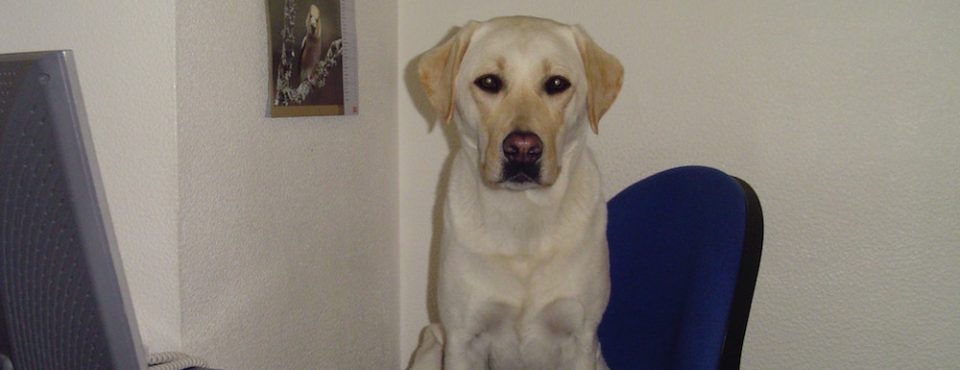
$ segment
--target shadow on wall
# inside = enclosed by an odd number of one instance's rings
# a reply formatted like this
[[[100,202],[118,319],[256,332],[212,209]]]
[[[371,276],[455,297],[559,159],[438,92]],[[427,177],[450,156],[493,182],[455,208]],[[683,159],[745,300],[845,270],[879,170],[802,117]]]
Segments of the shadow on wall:
[[[432,212],[432,229],[430,247],[426,308],[430,322],[439,322],[439,316],[437,298],[437,280],[440,251],[442,240],[443,214],[445,207],[445,196],[449,183],[450,170],[454,156],[460,148],[460,144],[457,128],[452,124],[437,124],[438,116],[421,87],[418,70],[419,56],[408,62],[404,69],[404,79],[405,85],[413,104],[424,119],[427,125],[428,132],[432,132],[439,125],[448,144],[448,155],[443,164],[436,189],[434,206]],[[434,46],[438,46],[444,41],[456,34],[461,27],[452,27]]]

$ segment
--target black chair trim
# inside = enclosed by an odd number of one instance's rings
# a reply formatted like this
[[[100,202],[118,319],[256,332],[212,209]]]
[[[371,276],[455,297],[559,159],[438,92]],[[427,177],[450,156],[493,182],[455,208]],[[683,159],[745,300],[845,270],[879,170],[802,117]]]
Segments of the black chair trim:
[[[746,217],[745,223],[744,242],[737,280],[732,301],[719,365],[718,369],[739,369],[746,328],[758,275],[762,249],[763,237],[763,218],[761,205],[758,196],[749,184],[738,178],[731,176],[740,186],[744,193]]]

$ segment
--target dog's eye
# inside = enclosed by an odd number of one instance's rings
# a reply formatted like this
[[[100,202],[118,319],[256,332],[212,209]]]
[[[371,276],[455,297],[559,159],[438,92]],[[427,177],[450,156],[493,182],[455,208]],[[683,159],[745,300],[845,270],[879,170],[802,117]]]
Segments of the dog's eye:
[[[483,90],[489,93],[495,94],[499,92],[502,88],[502,80],[498,76],[491,74],[487,74],[480,77],[474,81],[474,84]]]
[[[544,85],[544,90],[550,95],[557,94],[567,90],[572,84],[565,78],[561,76],[553,76],[548,78]]]

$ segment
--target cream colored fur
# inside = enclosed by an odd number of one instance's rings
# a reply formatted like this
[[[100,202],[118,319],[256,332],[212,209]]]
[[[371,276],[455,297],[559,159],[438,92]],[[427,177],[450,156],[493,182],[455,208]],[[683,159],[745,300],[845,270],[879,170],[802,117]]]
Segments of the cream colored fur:
[[[423,87],[442,120],[457,125],[462,145],[453,160],[444,216],[437,290],[440,321],[425,328],[410,369],[485,369],[508,370],[571,369],[606,369],[595,332],[609,297],[608,254],[605,235],[606,213],[597,166],[586,144],[587,127],[597,130],[599,120],[614,101],[621,85],[623,70],[616,58],[602,50],[577,27],[532,17],[508,17],[466,24],[453,38],[421,56],[419,68]],[[544,142],[538,183],[514,184],[501,179],[503,157],[501,144],[509,133],[518,130],[536,133]],[[504,89],[495,95],[478,88],[473,81],[487,73],[502,77]],[[553,75],[569,79],[572,88],[558,94],[544,93],[544,82]]]

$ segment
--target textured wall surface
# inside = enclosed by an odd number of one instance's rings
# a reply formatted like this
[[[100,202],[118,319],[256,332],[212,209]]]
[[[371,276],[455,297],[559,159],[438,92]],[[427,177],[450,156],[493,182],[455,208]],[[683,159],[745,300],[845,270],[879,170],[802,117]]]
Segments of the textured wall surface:
[[[744,369],[847,369],[956,368],[960,358],[960,212],[960,2],[845,1],[643,2],[625,0],[604,2],[562,1],[469,1],[400,0],[400,66],[400,174],[401,364],[405,364],[427,319],[426,286],[436,186],[448,149],[442,130],[428,125],[429,110],[411,73],[413,59],[469,19],[483,20],[497,15],[532,14],[583,25],[601,46],[621,58],[626,70],[625,87],[592,143],[597,152],[608,198],[637,179],[682,164],[703,164],[721,168],[754,184],[764,205],[767,229],[764,254],[744,351]]]
[[[124,267],[144,343],[153,351],[178,349],[180,313],[177,256],[177,192],[175,56],[175,14],[173,1],[132,2],[116,0],[72,1],[4,1],[0,13],[0,53],[61,49],[73,50],[103,182]]]
[[[398,355],[397,265],[396,52],[396,2],[383,0],[358,4],[360,91],[360,116],[344,117],[267,118],[269,57],[264,1],[225,1],[177,1],[177,90],[181,209],[181,270],[184,348],[207,359],[213,367],[228,369],[393,369]]]

